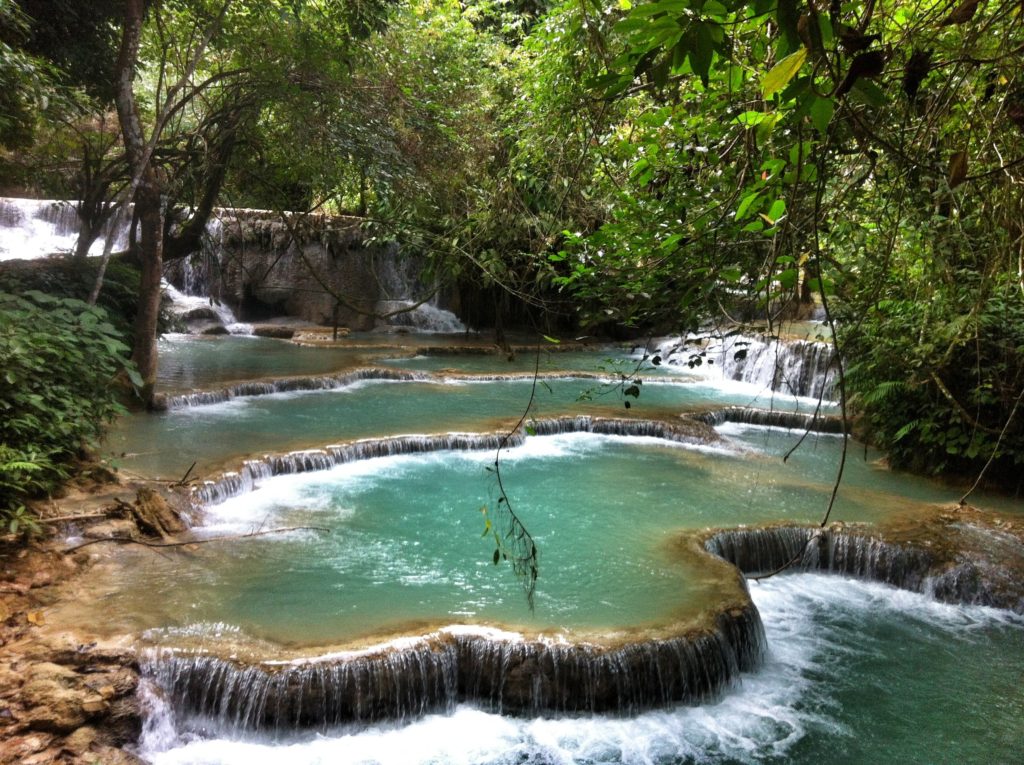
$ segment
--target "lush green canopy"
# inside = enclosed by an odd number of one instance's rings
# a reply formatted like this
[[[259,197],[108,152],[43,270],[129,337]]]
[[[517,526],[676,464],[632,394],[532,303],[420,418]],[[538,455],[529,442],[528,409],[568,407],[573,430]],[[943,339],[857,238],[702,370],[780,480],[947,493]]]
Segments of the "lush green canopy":
[[[670,332],[702,329],[715,322],[765,322],[770,333],[780,318],[822,312],[835,327],[845,397],[865,433],[887,449],[895,463],[933,472],[976,473],[989,461],[1007,482],[1024,456],[1024,414],[1018,411],[1024,384],[1024,21],[1018,0],[855,0],[691,0],[539,2],[415,0],[399,2],[165,0],[147,3],[133,89],[165,197],[196,225],[167,230],[167,257],[186,255],[213,204],[358,213],[378,232],[431,255],[435,272],[474,289],[494,306],[477,316],[618,332]],[[111,47],[124,22],[117,7],[97,3],[78,47],[59,47],[62,17],[32,11],[60,3],[3,3],[3,118],[4,176],[9,186],[31,165],[37,190],[66,189],[83,199],[107,199],[132,178],[110,120],[109,79],[82,61]],[[52,108],[46,93],[62,92],[78,112]]]

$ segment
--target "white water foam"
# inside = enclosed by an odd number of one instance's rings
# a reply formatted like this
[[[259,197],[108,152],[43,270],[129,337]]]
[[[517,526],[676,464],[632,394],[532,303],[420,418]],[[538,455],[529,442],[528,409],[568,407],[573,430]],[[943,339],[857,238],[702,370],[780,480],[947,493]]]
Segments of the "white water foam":
[[[725,392],[742,395],[748,392],[761,407],[765,400],[817,404],[819,394],[831,392],[833,371],[829,367],[830,350],[824,342],[788,341],[738,335],[722,338],[690,335],[658,340],[652,350],[641,350],[632,356],[637,358],[661,356],[660,369],[698,381],[703,381]]]
[[[16,259],[36,259],[53,254],[67,254],[74,251],[78,240],[79,224],[74,201],[44,200],[0,197],[0,261]],[[115,252],[127,248],[127,226],[116,236],[113,248]],[[100,236],[91,246],[89,254],[95,256],[101,255],[105,245],[104,236]]]
[[[353,511],[346,508],[332,508],[331,487],[344,484],[350,489],[368,490],[386,480],[399,480],[404,472],[431,465],[451,466],[455,460],[484,467],[494,464],[495,452],[489,449],[467,451],[440,450],[435,452],[378,457],[341,464],[326,470],[280,475],[258,481],[252,491],[207,507],[202,525],[196,532],[205,535],[243,532],[258,524],[264,527],[281,519],[296,508],[313,511],[326,510],[348,517]],[[639,446],[690,451],[729,457],[738,456],[744,449],[740,446],[691,444],[644,436],[623,436],[579,432],[528,437],[523,444],[501,451],[501,462],[508,464],[531,461],[585,456],[610,445]],[[292,535],[280,535],[277,539],[293,539]],[[229,406],[234,401],[205,408]]]

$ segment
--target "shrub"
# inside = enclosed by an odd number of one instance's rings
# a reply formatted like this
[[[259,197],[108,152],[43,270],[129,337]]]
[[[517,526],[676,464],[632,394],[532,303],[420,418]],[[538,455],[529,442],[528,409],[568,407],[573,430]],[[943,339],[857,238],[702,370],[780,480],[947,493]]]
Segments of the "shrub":
[[[68,475],[68,464],[102,436],[106,424],[125,410],[119,401],[124,385],[120,379],[138,386],[141,381],[127,357],[128,348],[117,328],[108,320],[106,311],[73,298],[54,297],[34,290],[19,296],[0,292],[0,495],[0,525],[18,530],[25,500],[49,492]]]

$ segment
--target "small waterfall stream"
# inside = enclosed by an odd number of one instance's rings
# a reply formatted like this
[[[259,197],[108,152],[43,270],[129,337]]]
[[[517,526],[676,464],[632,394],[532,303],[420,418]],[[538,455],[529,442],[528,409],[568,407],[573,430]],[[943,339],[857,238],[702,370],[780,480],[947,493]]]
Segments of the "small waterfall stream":
[[[831,401],[838,395],[832,345],[827,342],[795,339],[791,340],[759,336],[734,335],[722,337],[671,338],[661,342],[652,350],[646,351],[649,356],[659,356],[663,363],[676,367],[683,367],[708,378],[749,383],[764,389],[794,396],[807,397]]]
[[[277,265],[281,255],[295,249],[287,235],[282,238],[277,214],[263,210],[225,210],[210,218],[200,251],[189,257],[165,263],[166,291],[177,314],[189,318],[199,331],[210,330],[213,321],[233,334],[251,334],[252,326],[240,323],[222,296],[226,274],[240,284],[232,282],[230,303],[240,300],[247,286],[239,273],[262,273],[261,280],[269,277],[275,291],[284,294],[299,290],[300,297],[290,296],[299,306],[310,298],[304,261],[285,267]],[[370,299],[365,308],[387,316],[376,324],[429,333],[462,333],[467,330],[454,313],[442,307],[436,285],[426,284],[421,277],[422,259],[406,255],[391,244],[366,257],[341,254],[359,245],[350,232],[331,232],[327,217],[315,216],[322,231],[306,232],[310,240],[302,242],[307,256],[325,270],[344,271],[342,292],[353,293],[355,303]],[[0,197],[0,260],[29,259],[74,252],[80,228],[74,202]],[[247,258],[267,261],[258,268],[228,269],[228,260],[239,257],[239,251]],[[128,247],[129,225],[116,233],[113,249],[116,253]],[[90,255],[97,256],[103,253],[107,231],[91,245]],[[323,323],[330,319],[330,311],[322,315],[305,317]],[[329,296],[319,295],[319,299],[331,302]],[[288,313],[283,302],[279,312]]]
[[[396,247],[389,247],[377,265],[377,272],[380,283],[381,297],[376,306],[377,313],[384,315],[402,311],[386,319],[388,324],[409,328],[419,332],[442,333],[452,334],[465,332],[466,328],[455,314],[439,306],[438,284],[426,285],[419,273],[423,264],[416,258],[402,257]]]

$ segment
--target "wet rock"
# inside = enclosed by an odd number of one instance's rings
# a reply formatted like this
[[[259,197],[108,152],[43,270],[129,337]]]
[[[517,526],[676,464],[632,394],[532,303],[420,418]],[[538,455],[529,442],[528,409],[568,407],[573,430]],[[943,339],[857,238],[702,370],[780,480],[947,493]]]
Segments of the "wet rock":
[[[20,765],[48,765],[59,762],[61,751],[58,747],[52,747],[44,751],[28,757],[21,761]]]
[[[14,671],[9,665],[0,666],[0,698],[8,692],[20,686],[25,679],[23,673]]]
[[[88,751],[92,745],[96,742],[98,735],[97,730],[90,726],[83,726],[75,731],[67,737],[63,743],[63,749],[76,755],[81,755]]]
[[[115,745],[125,745],[137,742],[142,731],[142,714],[136,695],[132,694],[114,699],[110,702],[106,716],[103,720],[103,730],[108,743]]]
[[[208,336],[218,336],[230,334],[229,330],[222,325],[214,325],[203,330],[200,334]]]
[[[35,733],[27,735],[13,736],[0,741],[0,764],[6,765],[8,764],[23,763],[30,757],[46,749],[54,739],[53,735],[42,733]]]
[[[125,751],[108,746],[100,745],[94,745],[90,750],[79,757],[71,761],[72,765],[93,765],[98,762],[104,765],[146,765],[145,761]]]
[[[91,525],[90,527],[83,531],[82,535],[87,539],[120,538],[133,538],[137,529],[134,522],[126,519],[113,519],[104,522]]]
[[[11,603],[14,599],[9,596],[0,596],[0,624],[2,624],[8,620],[13,614],[13,609]]]
[[[219,321],[220,317],[212,307],[206,306],[200,306],[183,313],[181,317],[186,321],[194,321],[198,320],[211,321]]]
[[[253,327],[252,334],[262,337],[281,339],[292,339],[296,333],[296,329],[290,326],[272,325],[257,325]]]

